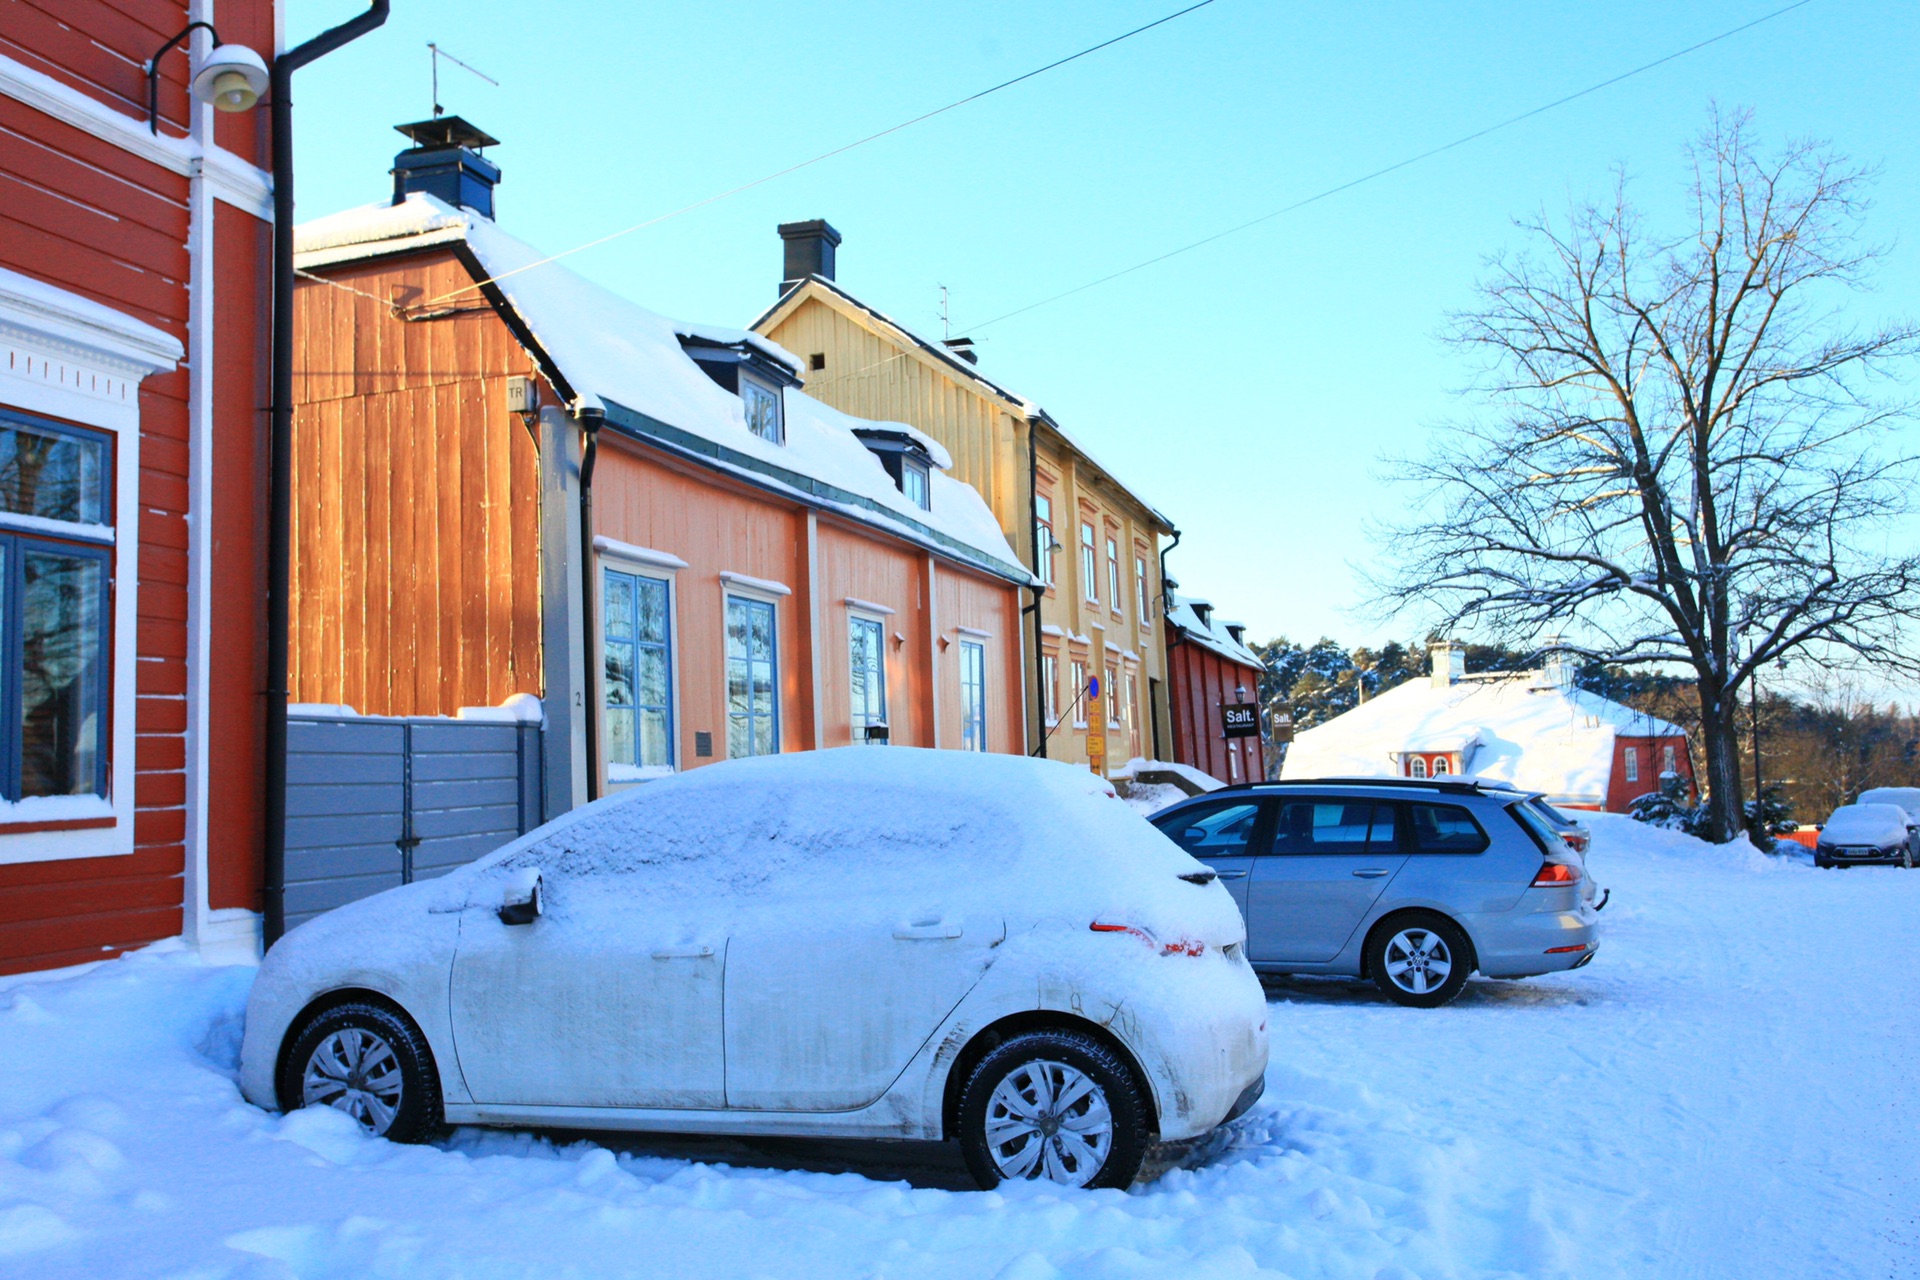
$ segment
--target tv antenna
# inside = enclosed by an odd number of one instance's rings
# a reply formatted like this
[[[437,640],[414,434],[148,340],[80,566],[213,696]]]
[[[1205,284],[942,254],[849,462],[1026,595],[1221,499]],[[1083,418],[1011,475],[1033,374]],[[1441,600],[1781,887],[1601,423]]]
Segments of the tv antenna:
[[[938,285],[940,296],[940,317],[943,334],[943,342],[951,336],[951,331],[949,309],[949,288],[942,284]]]
[[[437,119],[445,113],[441,104],[438,85],[438,61],[443,58],[483,80],[494,87],[500,87],[499,82],[490,76],[442,49],[434,42],[428,42],[427,46],[430,51],[432,90],[432,116]]]

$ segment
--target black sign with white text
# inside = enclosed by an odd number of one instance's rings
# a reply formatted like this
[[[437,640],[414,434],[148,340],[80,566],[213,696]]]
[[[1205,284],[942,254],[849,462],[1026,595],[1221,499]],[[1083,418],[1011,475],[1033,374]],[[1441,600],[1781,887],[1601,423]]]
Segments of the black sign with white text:
[[[1258,704],[1222,704],[1221,708],[1224,736],[1230,738],[1256,737],[1260,733]]]

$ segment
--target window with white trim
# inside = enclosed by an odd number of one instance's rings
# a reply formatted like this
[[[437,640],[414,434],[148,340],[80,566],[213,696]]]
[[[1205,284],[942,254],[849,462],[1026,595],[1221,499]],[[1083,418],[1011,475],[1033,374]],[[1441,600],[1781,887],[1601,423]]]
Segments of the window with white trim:
[[[1445,776],[1451,772],[1448,757],[1440,756],[1434,759],[1432,766],[1432,776],[1436,777]]]
[[[1663,772],[1670,773],[1676,772],[1677,767],[1675,746],[1668,744],[1662,747]]]
[[[1085,599],[1098,602],[1098,577],[1097,554],[1094,527],[1089,523],[1082,522],[1080,529],[1082,589]]]
[[[0,515],[19,518],[0,522],[0,698],[0,800],[55,796],[107,796],[110,746],[112,636],[113,440],[108,434],[8,412],[0,414]]]
[[[1044,493],[1035,496],[1035,537],[1037,573],[1043,585],[1051,586],[1054,580],[1053,567],[1053,551],[1054,539],[1051,498]]]
[[[962,746],[963,750],[983,752],[987,750],[986,697],[986,653],[984,643],[963,639],[960,643]]]
[[[1639,781],[1639,759],[1637,747],[1629,746],[1624,750],[1624,780],[1632,784]]]
[[[1057,654],[1043,654],[1042,668],[1043,713],[1046,722],[1050,727],[1059,721],[1059,660]]]
[[[868,734],[870,729],[888,727],[884,639],[884,624],[878,619],[849,615],[849,635],[851,690],[851,728],[853,744],[886,743],[888,737]]]
[[[674,760],[670,624],[671,594],[668,580],[604,567],[603,572],[603,720],[606,758],[610,771],[615,765],[633,768],[671,768]]]
[[[1087,667],[1083,661],[1075,660],[1070,663],[1070,671],[1072,682],[1072,704],[1075,728],[1087,728]]]
[[[742,371],[739,377],[739,392],[748,429],[752,434],[777,444],[784,443],[784,430],[782,396],[778,389],[761,382]]]
[[[1136,603],[1140,625],[1144,627],[1151,621],[1151,602],[1148,590],[1147,567],[1145,555],[1137,551],[1135,557]]]
[[[1114,537],[1108,536],[1105,540],[1105,546],[1108,582],[1108,605],[1116,613],[1123,611],[1122,574],[1117,542]]]
[[[777,612],[772,602],[729,594],[726,599],[726,668],[728,711],[728,758],[742,758],[780,752],[777,707]]]
[[[1428,776],[1427,762],[1424,756],[1415,755],[1410,757],[1408,772],[1409,776],[1415,778],[1424,778]]]

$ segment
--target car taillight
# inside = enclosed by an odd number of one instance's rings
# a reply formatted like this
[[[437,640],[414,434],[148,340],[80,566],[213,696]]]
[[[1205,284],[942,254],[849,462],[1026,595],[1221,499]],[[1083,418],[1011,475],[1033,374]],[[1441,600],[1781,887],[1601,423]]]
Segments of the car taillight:
[[[1531,884],[1535,887],[1565,886],[1577,883],[1581,877],[1580,869],[1572,864],[1552,862],[1544,862]]]
[[[1095,921],[1090,924],[1090,931],[1102,933],[1124,933],[1133,935],[1163,955],[1182,954],[1192,956],[1199,956],[1205,953],[1205,942],[1184,938],[1163,944],[1146,930],[1133,925]]]

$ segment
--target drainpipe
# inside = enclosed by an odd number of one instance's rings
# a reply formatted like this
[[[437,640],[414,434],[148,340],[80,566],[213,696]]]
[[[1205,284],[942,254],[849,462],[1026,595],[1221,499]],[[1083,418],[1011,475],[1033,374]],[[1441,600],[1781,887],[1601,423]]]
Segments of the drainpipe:
[[[273,298],[270,399],[269,576],[267,596],[267,667],[264,801],[263,898],[263,949],[271,946],[284,932],[291,527],[291,452],[293,421],[294,225],[291,80],[295,71],[382,25],[388,16],[389,0],[372,0],[366,12],[276,56],[270,74],[271,159],[273,182]]]
[[[1049,733],[1045,714],[1046,702],[1043,622],[1041,608],[1045,590],[1041,556],[1051,555],[1050,548],[1040,547],[1037,514],[1037,420],[1028,419],[1029,486],[1029,527],[1033,550],[1033,572],[1037,581],[1032,585],[1033,601],[1031,607],[1034,645],[1036,716],[1038,744],[1032,754],[1046,759]]]
[[[1170,585],[1166,569],[1166,558],[1180,543],[1183,534],[1177,528],[1172,530],[1172,540],[1159,554],[1159,561],[1162,577],[1163,614],[1170,614],[1174,604],[1174,594]]]
[[[589,802],[599,797],[600,753],[598,707],[593,705],[596,620],[593,542],[592,485],[597,455],[597,436],[605,421],[604,410],[583,407],[574,414],[586,432],[580,474],[580,518],[583,596],[582,601],[583,690],[582,697],[587,797]]]

